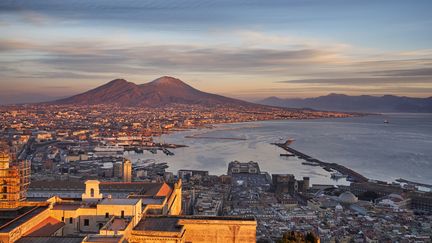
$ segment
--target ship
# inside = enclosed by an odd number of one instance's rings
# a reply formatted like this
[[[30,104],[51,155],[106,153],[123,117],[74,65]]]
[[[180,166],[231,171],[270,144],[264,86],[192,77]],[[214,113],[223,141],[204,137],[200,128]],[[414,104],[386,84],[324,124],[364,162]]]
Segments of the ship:
[[[303,165],[316,166],[320,166],[320,164],[319,163],[311,162],[302,162]]]
[[[289,140],[285,140],[287,141],[283,144],[286,146],[288,146],[292,144],[295,140],[291,138],[287,139]]]
[[[384,120],[384,123],[387,124],[390,122],[388,120]]]
[[[280,154],[281,157],[291,157],[295,156],[295,155],[291,153],[287,153],[285,154]]]
[[[163,153],[167,154],[165,155],[173,156],[174,154],[174,153],[165,148],[161,149],[163,150]]]
[[[338,180],[337,179],[345,178],[348,176],[346,175],[345,175],[339,172],[335,172],[331,174],[331,178],[334,179]]]

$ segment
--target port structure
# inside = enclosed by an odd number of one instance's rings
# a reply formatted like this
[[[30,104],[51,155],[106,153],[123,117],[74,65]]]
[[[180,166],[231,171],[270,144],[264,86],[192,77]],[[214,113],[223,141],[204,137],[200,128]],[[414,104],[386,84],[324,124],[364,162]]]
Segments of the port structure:
[[[309,163],[313,163],[313,165],[318,165],[322,167],[329,172],[336,171],[343,175],[346,175],[351,181],[356,182],[367,182],[369,179],[355,171],[344,166],[336,163],[330,163],[319,160],[301,152],[289,146],[292,142],[291,138],[284,143],[270,143],[273,145],[277,146],[294,155],[301,159],[302,159]]]

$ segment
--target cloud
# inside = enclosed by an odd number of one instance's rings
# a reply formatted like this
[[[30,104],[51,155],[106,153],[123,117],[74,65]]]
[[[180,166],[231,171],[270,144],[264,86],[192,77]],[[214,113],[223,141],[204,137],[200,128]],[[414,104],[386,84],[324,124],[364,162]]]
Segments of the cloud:
[[[296,80],[276,81],[278,83],[287,83],[294,84],[292,83],[307,84],[328,84],[349,85],[369,85],[376,84],[374,85],[391,84],[396,84],[415,83],[428,84],[432,85],[432,77],[373,77],[364,77],[362,78],[333,78],[311,79],[300,79]]]
[[[378,93],[405,92],[423,94],[432,87],[431,61],[419,52],[407,53],[392,53],[357,56],[350,56],[346,48],[326,48],[324,44],[317,46],[310,44],[296,47],[288,46],[268,46],[207,45],[198,43],[183,44],[169,43],[158,44],[150,42],[144,43],[136,43],[126,38],[120,42],[116,40],[91,40],[45,43],[38,41],[7,39],[0,40],[0,52],[7,53],[6,58],[0,57],[0,73],[4,78],[32,80],[101,80],[110,80],[116,77],[159,75],[179,73],[183,75],[189,73],[203,81],[210,77],[229,77],[242,76],[248,79],[261,79],[262,84],[268,83],[269,89],[262,85],[258,88],[250,89],[248,85],[240,86],[233,91],[221,91],[230,95],[246,97],[272,95],[311,94],[319,90],[323,92],[374,92]],[[274,77],[299,77],[274,82]],[[136,80],[142,82],[148,80]]]
[[[188,45],[184,44],[146,45],[113,45],[107,42],[75,42],[57,43],[50,45],[34,42],[28,42],[13,40],[1,40],[0,45],[0,51],[12,53],[25,51],[39,53],[25,59],[28,64],[41,65],[54,70],[38,72],[37,77],[45,73],[47,78],[54,78],[59,77],[51,74],[63,70],[67,71],[71,79],[75,72],[97,75],[108,72],[125,73],[165,72],[171,70],[194,72],[210,72],[239,73],[244,72],[261,73],[280,72],[287,73],[289,69],[294,67],[298,70],[301,66],[316,65],[327,65],[332,62],[334,53],[317,49],[297,49],[293,50],[281,49],[217,46]],[[75,74],[75,78],[81,78],[83,74]],[[14,66],[17,62],[9,62],[9,66]],[[8,62],[4,60],[3,64],[7,66]]]
[[[432,77],[432,67],[427,67],[429,68],[423,68],[407,69],[395,70],[391,70],[381,71],[375,72],[376,75],[383,76],[416,76],[414,77],[421,76]]]
[[[0,39],[0,52],[5,52],[23,50],[29,50],[36,47],[33,43],[26,41],[22,41],[11,39]]]

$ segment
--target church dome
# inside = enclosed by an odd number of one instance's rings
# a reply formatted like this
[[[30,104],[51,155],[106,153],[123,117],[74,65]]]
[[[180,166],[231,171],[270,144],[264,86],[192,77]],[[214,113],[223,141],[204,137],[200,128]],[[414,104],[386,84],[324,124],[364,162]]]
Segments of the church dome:
[[[348,191],[345,192],[341,194],[340,194],[338,198],[341,203],[350,204],[356,203],[358,200],[358,199],[355,195]]]

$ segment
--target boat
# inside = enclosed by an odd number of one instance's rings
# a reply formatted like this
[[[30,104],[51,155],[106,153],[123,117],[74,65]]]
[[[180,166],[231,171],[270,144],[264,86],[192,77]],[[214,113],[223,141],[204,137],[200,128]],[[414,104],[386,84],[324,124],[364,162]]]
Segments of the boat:
[[[291,138],[287,140],[286,141],[284,145],[287,146],[291,145],[295,140]]]
[[[327,167],[323,167],[323,169],[329,172],[330,172],[334,171],[329,167],[325,166]]]
[[[135,147],[134,149],[135,153],[139,153],[142,154],[143,153],[143,149],[138,147]]]
[[[296,156],[294,154],[288,153],[286,154],[280,154],[281,157],[289,157]]]
[[[346,175],[345,175],[339,172],[335,172],[331,174],[331,178],[334,179],[338,179],[345,178],[348,176]]]
[[[302,165],[317,166],[321,165],[320,164],[312,162],[302,162]]]
[[[157,149],[149,149],[149,151],[153,154],[157,154]]]
[[[163,148],[163,153],[166,153],[164,154],[171,156],[175,154],[173,153],[172,152],[165,148]]]
[[[390,122],[388,120],[384,120],[384,123],[387,124]]]

